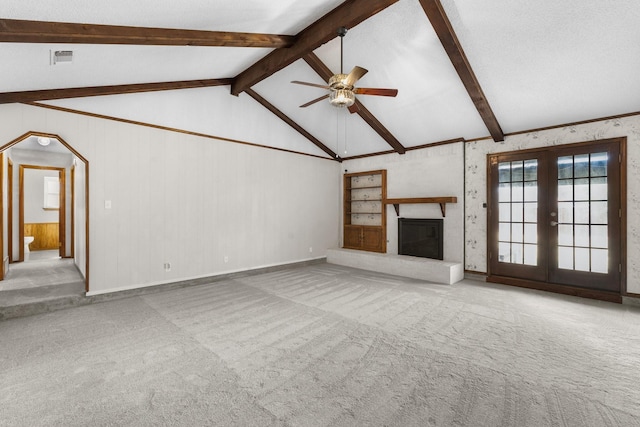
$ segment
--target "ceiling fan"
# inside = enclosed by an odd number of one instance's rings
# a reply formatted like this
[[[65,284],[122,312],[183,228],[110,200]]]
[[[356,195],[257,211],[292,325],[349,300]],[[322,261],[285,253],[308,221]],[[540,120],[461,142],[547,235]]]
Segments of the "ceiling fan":
[[[343,39],[347,32],[346,27],[340,27],[337,32],[340,37],[340,73],[332,76],[329,80],[328,85],[324,85],[299,81],[292,81],[291,83],[321,88],[328,89],[329,93],[304,104],[299,107],[304,108],[328,98],[332,106],[341,108],[347,107],[351,113],[357,112],[357,107],[355,104],[355,95],[370,95],[394,97],[398,94],[398,89],[372,88],[355,88],[355,83],[369,71],[359,66],[354,67],[349,74],[343,74]]]

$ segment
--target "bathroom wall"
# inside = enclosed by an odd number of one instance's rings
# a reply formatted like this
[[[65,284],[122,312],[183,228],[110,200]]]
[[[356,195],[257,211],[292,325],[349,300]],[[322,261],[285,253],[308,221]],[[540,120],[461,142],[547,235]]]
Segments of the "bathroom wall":
[[[88,160],[90,265],[90,294],[108,292],[324,257],[328,248],[337,247],[339,232],[340,164],[334,161],[215,139],[202,137],[32,106],[31,105],[0,105],[0,140],[8,142],[30,131],[57,134]],[[268,116],[268,129],[280,125]]]
[[[59,214],[58,210],[45,210],[43,206],[44,198],[44,177],[58,177],[58,172],[54,170],[45,170],[24,168],[24,223],[58,223],[59,219]]]

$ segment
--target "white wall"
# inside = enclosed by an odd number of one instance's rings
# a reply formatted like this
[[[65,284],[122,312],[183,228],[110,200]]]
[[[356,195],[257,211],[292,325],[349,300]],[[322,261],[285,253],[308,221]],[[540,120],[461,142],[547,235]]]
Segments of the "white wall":
[[[387,169],[387,198],[456,196],[459,203],[446,205],[446,216],[443,223],[444,241],[444,259],[448,261],[464,262],[464,237],[463,233],[464,215],[464,147],[462,142],[406,152],[404,155],[392,154],[344,161],[342,170],[347,169],[349,173],[383,169]],[[439,204],[415,204],[413,205],[400,205],[400,216],[408,218],[442,218]],[[387,253],[397,254],[398,250],[397,216],[393,205],[387,205]]]
[[[504,142],[496,143],[490,140],[485,140],[468,143],[466,150],[466,218],[465,222],[466,236],[466,250],[465,269],[474,271],[487,272],[486,248],[487,222],[486,210],[482,205],[487,200],[486,189],[487,182],[486,171],[487,154],[574,143],[619,137],[627,137],[627,269],[627,291],[640,295],[640,115],[612,120],[608,120],[575,126],[571,126],[507,137]]]
[[[303,260],[325,256],[326,249],[338,245],[340,165],[334,161],[183,134],[31,106],[14,104],[0,106],[0,140],[8,142],[29,131],[57,134],[89,161],[90,225],[90,293],[106,292]],[[171,263],[171,271],[165,271],[164,263]],[[105,209],[105,201],[111,201],[111,209]]]
[[[74,188],[75,193],[73,210],[74,214],[74,224],[75,228],[74,237],[74,262],[81,273],[86,279],[86,255],[87,251],[86,240],[86,221],[87,217],[86,206],[86,181],[87,177],[86,170],[86,166],[84,162],[76,160],[74,179],[75,179]]]
[[[408,152],[404,155],[391,154],[347,161],[342,164],[326,160],[217,140],[192,136],[25,105],[1,105],[0,110],[0,141],[8,142],[30,130],[58,134],[89,160],[91,291],[97,293],[297,261],[324,256],[327,248],[339,246],[342,178],[345,168],[352,172],[380,169],[388,170],[388,197],[458,196],[458,204],[448,204],[445,222],[445,260],[464,261],[466,270],[486,272],[486,212],[482,205],[486,200],[486,154],[624,136],[628,137],[628,223],[627,236],[628,292],[640,294],[640,172],[640,116],[636,116],[513,136],[500,143],[487,140],[446,145]],[[401,205],[401,217],[441,217],[439,205]],[[388,253],[397,252],[397,227],[395,211],[390,205],[387,209]],[[76,234],[76,249],[85,240]],[[165,272],[163,266],[167,262],[172,264],[171,271]],[[112,209],[105,209],[105,200],[111,200]]]
[[[58,171],[51,170],[29,169],[24,169],[24,223],[59,223],[59,210],[47,210],[43,209],[44,195],[44,177],[58,177]]]

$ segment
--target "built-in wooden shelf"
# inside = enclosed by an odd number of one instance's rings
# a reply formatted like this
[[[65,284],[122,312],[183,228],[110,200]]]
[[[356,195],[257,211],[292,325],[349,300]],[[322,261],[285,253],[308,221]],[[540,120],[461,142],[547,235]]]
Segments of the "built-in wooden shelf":
[[[380,186],[378,185],[375,185],[371,186],[361,186],[350,187],[348,186],[344,188],[347,190],[354,190],[369,189],[373,189],[380,188]]]
[[[446,211],[446,203],[457,203],[457,197],[448,196],[446,197],[438,197],[416,198],[388,198],[383,202],[386,204],[393,204],[398,217],[400,215],[399,204],[415,204],[432,203],[436,203],[440,205],[442,216],[445,217]]]
[[[344,217],[343,244],[344,248],[386,253],[386,170],[366,171],[368,172],[348,173],[344,175],[344,192],[343,201]]]

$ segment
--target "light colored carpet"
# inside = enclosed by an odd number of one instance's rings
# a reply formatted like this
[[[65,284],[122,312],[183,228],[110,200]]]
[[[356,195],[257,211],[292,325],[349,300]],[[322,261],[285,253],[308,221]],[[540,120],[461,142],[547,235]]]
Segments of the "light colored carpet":
[[[4,280],[0,281],[0,291],[11,291],[23,289],[29,289],[47,286],[83,281],[82,277],[76,268],[73,259],[61,259],[56,255],[58,251],[40,251],[38,252],[31,252],[29,261],[24,262],[14,263],[9,265],[9,270]]]
[[[448,287],[322,264],[126,299],[0,322],[0,426],[205,426],[640,426],[640,309],[631,307],[468,281]]]

